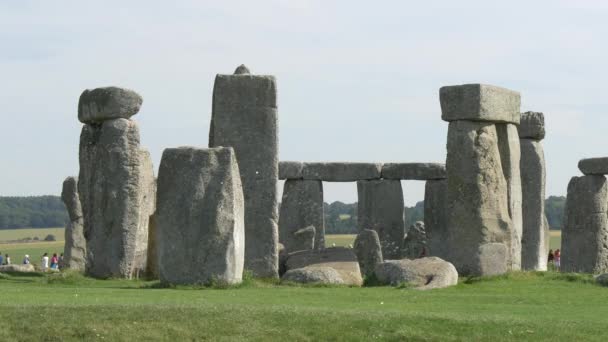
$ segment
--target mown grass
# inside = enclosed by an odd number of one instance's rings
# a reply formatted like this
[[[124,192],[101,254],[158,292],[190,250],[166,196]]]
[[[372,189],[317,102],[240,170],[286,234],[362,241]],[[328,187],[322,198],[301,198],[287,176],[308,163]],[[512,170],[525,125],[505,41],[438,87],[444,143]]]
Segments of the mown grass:
[[[63,241],[65,228],[24,228],[22,229],[0,229],[0,242],[5,241],[13,241],[22,239],[27,238],[32,238],[37,237],[42,241],[47,235],[51,234],[55,236],[57,241]]]
[[[126,341],[141,340],[176,340],[338,341],[403,340],[444,341],[511,340],[550,341],[605,341],[608,318],[608,289],[595,285],[590,275],[540,273],[515,273],[496,277],[463,279],[459,285],[445,289],[425,291],[387,287],[372,287],[366,288],[283,286],[275,282],[250,279],[241,287],[155,288],[155,282],[89,279],[77,274],[26,276],[2,276],[0,284],[0,340],[49,341],[90,340]]]

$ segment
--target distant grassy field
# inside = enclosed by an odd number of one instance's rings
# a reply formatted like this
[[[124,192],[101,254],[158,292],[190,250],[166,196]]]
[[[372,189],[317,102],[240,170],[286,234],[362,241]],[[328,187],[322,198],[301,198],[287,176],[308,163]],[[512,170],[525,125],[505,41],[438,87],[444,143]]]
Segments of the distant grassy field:
[[[24,229],[0,230],[0,252],[3,256],[7,254],[11,257],[13,263],[21,263],[25,254],[30,255],[30,259],[33,264],[39,265],[43,254],[48,252],[50,256],[54,253],[63,253],[64,243],[64,228],[45,228],[41,229],[30,228]],[[53,234],[58,241],[50,242],[41,241],[37,242],[9,243],[5,241],[18,240],[28,237],[32,238],[36,236],[41,240],[49,234]]]
[[[32,238],[37,237],[42,241],[47,235],[51,234],[55,236],[58,242],[64,240],[64,228],[25,228],[23,229],[18,229],[0,230],[0,243],[3,241],[11,241],[18,240],[26,238]]]

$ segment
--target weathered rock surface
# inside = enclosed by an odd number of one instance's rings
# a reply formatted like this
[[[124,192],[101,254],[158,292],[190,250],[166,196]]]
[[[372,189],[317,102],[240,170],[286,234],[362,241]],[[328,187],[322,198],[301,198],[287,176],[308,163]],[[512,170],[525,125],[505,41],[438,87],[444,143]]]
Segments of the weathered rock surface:
[[[520,138],[525,138],[529,139],[540,140],[544,139],[545,135],[545,128],[544,117],[543,113],[537,112],[529,112],[522,113],[521,116],[520,124],[518,128]]]
[[[310,250],[315,248],[315,226],[309,226],[304,228],[297,230],[294,234],[295,239],[297,248],[294,248],[294,251],[301,250]]]
[[[372,229],[378,232],[382,248],[383,257],[386,259],[395,259],[401,257],[401,250],[405,233],[404,204],[402,187],[400,180],[370,180],[370,181],[357,181],[358,197],[358,225],[359,231],[366,229]]]
[[[168,148],[163,153],[158,176],[158,196],[156,218],[158,242],[160,278],[162,282],[174,284],[206,284],[212,281],[219,281],[232,284],[239,283],[242,279],[244,261],[244,204],[239,170],[233,150],[229,147],[202,149],[190,147]]]
[[[368,277],[374,274],[375,266],[383,261],[383,257],[378,233],[374,230],[368,229],[363,229],[357,236],[354,243],[354,249],[362,275]]]
[[[156,215],[152,214],[149,219],[148,234],[148,247],[147,252],[146,275],[151,279],[159,279],[160,275],[159,266],[159,261],[158,250],[159,246],[158,237],[158,233],[156,221]]]
[[[578,162],[578,167],[581,172],[586,175],[604,175],[608,174],[608,157],[603,157],[599,158],[593,158],[583,159]]]
[[[279,164],[279,179],[283,180],[294,179],[302,179],[303,175],[302,173],[304,164],[302,162],[292,161],[280,161]]]
[[[345,284],[345,282],[338,271],[330,267],[324,267],[311,266],[302,268],[292,269],[288,271],[282,276],[282,280],[299,283],[308,283],[329,284],[340,285]]]
[[[235,75],[250,74],[250,70],[243,64],[242,64],[236,68],[234,73]]]
[[[425,180],[446,179],[446,173],[445,164],[435,163],[386,163],[382,165],[382,170],[381,175],[383,179],[414,180]]]
[[[6,272],[25,273],[31,273],[36,271],[34,265],[30,264],[10,264],[8,265],[0,265],[0,272]]]
[[[125,119],[105,120],[100,126],[85,125],[82,130],[80,141],[80,174],[78,180],[78,189],[83,213],[84,235],[87,242],[87,250],[86,273],[91,276],[100,278],[115,277],[129,278],[145,270],[147,247],[149,216],[154,212],[155,188],[153,169],[149,153],[140,148],[138,127],[135,122]]]
[[[481,84],[464,84],[466,85],[447,86],[440,88],[440,101],[442,113],[442,120],[449,121],[463,120],[496,122],[520,124],[520,94],[514,91],[496,86]]]
[[[287,271],[307,267],[328,267],[336,270],[346,285],[360,286],[363,282],[357,258],[352,249],[341,247],[334,247],[321,250],[311,250],[294,252],[289,254],[286,263],[286,267]]]
[[[236,155],[241,176],[245,203],[245,230],[247,238],[245,242],[245,268],[252,271],[254,276],[263,277],[278,277],[278,199],[277,195],[278,177],[278,152],[276,82],[274,77],[240,73],[233,75],[217,75],[214,83],[212,117],[209,136],[209,147],[232,146]]]
[[[548,254],[546,237],[548,233],[548,228],[545,224],[545,162],[543,148],[541,142],[533,139],[520,139],[521,153],[521,160],[520,164],[522,188],[522,206],[523,222],[522,245],[522,269],[543,271],[547,270],[547,256]]]
[[[509,258],[510,251],[505,243],[484,243],[475,251],[476,253],[473,257],[473,261],[479,268],[476,274],[487,275],[497,275],[506,273],[509,269]]]
[[[429,256],[429,253],[427,245],[427,240],[424,223],[420,221],[416,221],[408,230],[404,242],[403,248],[402,257],[408,259],[415,259],[424,257]]]
[[[314,247],[318,249],[324,248],[325,244],[323,197],[323,187],[321,181],[313,180],[296,180],[288,179],[284,185],[279,218],[279,240],[285,247],[288,252],[291,252],[304,249],[307,243],[295,235],[296,231],[309,226],[314,226],[315,235]]]
[[[309,180],[317,180],[333,182],[349,182],[361,180],[380,179],[382,164],[376,163],[337,162],[328,162],[326,163],[304,163],[303,172],[303,178]]]
[[[83,230],[83,217],[82,208],[78,192],[78,182],[76,177],[67,177],[63,183],[61,198],[67,209],[69,220],[66,226],[65,233],[64,260],[64,267],[79,271],[84,271],[86,259],[86,242]]]
[[[605,176],[599,175],[589,175],[580,177],[573,177],[569,183],[564,218],[564,226],[562,230],[561,253],[561,270],[567,272],[596,273],[608,273],[608,184]]]
[[[396,286],[402,283],[407,283],[413,286],[417,289],[424,290],[447,287],[456,285],[458,281],[458,274],[456,269],[452,264],[437,257],[428,257],[424,258],[411,260],[406,259],[396,260],[388,260],[377,265],[375,269],[376,277],[380,283]]]
[[[91,90],[85,90],[80,97],[78,107],[78,117],[80,121],[86,124],[95,123],[100,123],[107,120],[122,118],[128,119],[132,116],[138,113],[143,102],[142,97],[134,91],[127,89],[115,87],[105,87]]]
[[[424,222],[427,241],[428,255],[440,257],[445,259],[449,248],[448,241],[446,202],[447,198],[447,180],[428,180],[425,185],[424,212]]]

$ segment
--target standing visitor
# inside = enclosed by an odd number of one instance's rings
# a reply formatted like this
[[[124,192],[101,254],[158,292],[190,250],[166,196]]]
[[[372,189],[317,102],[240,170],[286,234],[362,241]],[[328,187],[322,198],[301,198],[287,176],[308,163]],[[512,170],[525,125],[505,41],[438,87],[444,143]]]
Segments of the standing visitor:
[[[550,265],[553,265],[554,263],[554,253],[552,249],[549,250],[548,259],[548,263],[546,264]]]
[[[4,263],[4,259],[0,251],[0,265],[3,265]]]
[[[11,260],[9,255],[7,253],[5,256],[5,265],[9,265],[11,264]]]
[[[557,270],[561,269],[560,268],[561,254],[560,249],[558,249],[555,251],[554,258],[554,264]]]
[[[30,264],[30,259],[29,255],[26,254],[23,260],[23,264],[26,265]]]
[[[56,253],[54,253],[51,259],[51,269],[58,269],[58,257]]]
[[[49,264],[49,260],[48,253],[44,253],[41,262],[41,268],[43,272],[46,272],[48,268]]]

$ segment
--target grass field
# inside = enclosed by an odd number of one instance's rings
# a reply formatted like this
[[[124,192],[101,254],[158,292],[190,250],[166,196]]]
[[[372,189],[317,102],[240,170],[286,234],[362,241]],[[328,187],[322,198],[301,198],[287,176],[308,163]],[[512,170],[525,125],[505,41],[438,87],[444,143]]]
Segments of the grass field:
[[[0,252],[3,256],[7,254],[11,257],[13,263],[21,263],[26,254],[30,255],[30,259],[33,264],[38,265],[44,253],[51,255],[54,253],[63,253],[64,243],[64,228],[45,228],[41,229],[30,228],[26,229],[22,229],[0,230]],[[49,234],[54,234],[58,241],[48,242],[41,241],[24,243],[18,242],[5,242],[22,239],[28,237],[32,238],[36,236],[41,240]]]
[[[16,229],[0,230],[0,243],[3,241],[11,241],[18,240],[26,238],[32,238],[37,237],[42,241],[49,233],[55,236],[57,241],[64,241],[64,228],[25,228],[23,229]]]
[[[331,341],[409,340],[432,341],[511,341],[518,340],[541,341],[605,341],[607,336],[608,312],[608,289],[593,284],[590,276],[544,273],[515,273],[486,279],[469,279],[452,288],[427,291],[381,287],[360,288],[279,286],[271,282],[249,281],[239,288],[218,289],[200,288],[157,288],[156,283],[114,280],[98,281],[76,275],[0,276],[0,340],[43,341],[98,340],[116,341],[151,340],[184,340]]]

